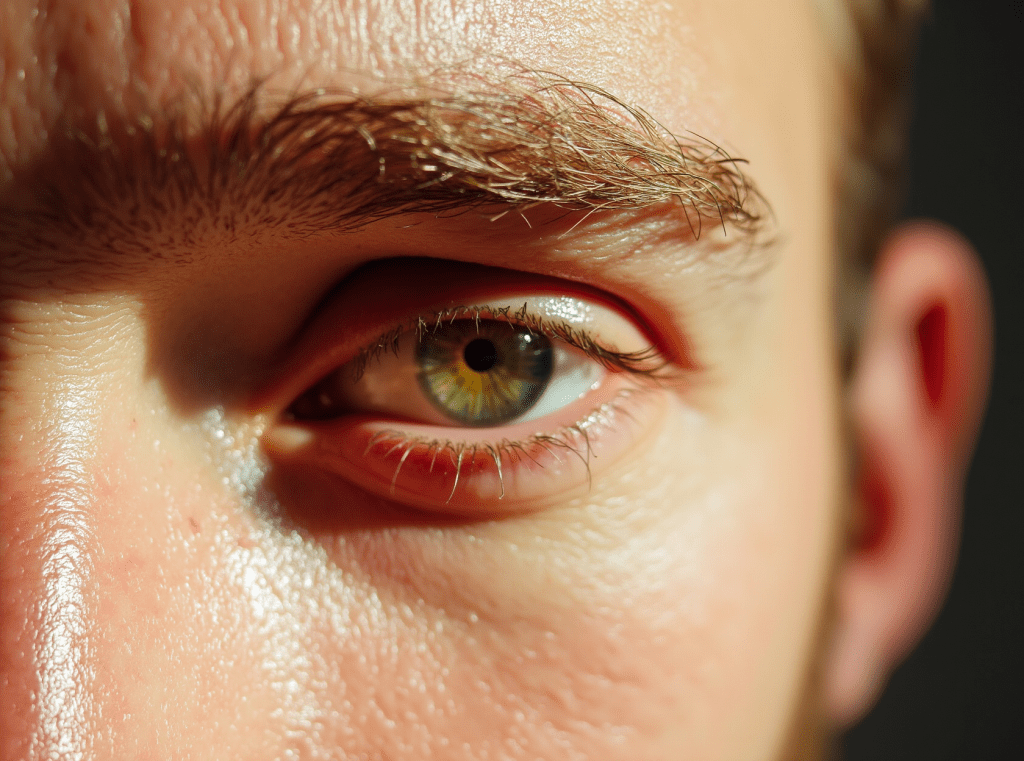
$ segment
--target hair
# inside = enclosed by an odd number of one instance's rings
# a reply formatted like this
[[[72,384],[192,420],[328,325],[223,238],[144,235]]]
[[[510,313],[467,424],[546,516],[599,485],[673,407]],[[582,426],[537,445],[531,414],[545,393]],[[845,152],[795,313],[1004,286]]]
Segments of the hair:
[[[898,217],[905,190],[906,136],[909,117],[909,92],[912,84],[918,25],[927,6],[927,0],[816,0],[819,12],[833,46],[843,83],[849,99],[843,134],[843,150],[837,180],[838,208],[842,210],[836,238],[843,261],[866,271],[873,265],[884,234]]]
[[[886,234],[899,217],[906,189],[906,138],[910,113],[910,98],[918,27],[929,0],[814,0],[820,22],[831,45],[845,98],[840,149],[835,165],[834,185],[837,214],[834,234],[837,260],[836,298],[843,376],[849,379],[867,313],[867,282]]]

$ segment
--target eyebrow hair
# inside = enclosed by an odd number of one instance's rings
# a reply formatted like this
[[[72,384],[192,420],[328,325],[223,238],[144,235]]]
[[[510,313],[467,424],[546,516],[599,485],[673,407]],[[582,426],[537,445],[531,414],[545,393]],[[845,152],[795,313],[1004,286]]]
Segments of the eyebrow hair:
[[[466,77],[445,87],[440,84],[397,86],[370,96],[319,89],[290,96],[277,106],[260,83],[229,103],[222,95],[204,104],[198,96],[191,108],[182,103],[132,120],[113,120],[100,112],[87,128],[67,129],[49,141],[48,161],[21,178],[19,200],[0,205],[0,238],[35,249],[57,236],[101,238],[105,251],[151,250],[153,238],[167,241],[173,219],[218,225],[230,231],[253,225],[300,237],[327,230],[350,231],[398,213],[425,212],[443,216],[483,207],[521,211],[541,204],[586,213],[676,206],[693,236],[699,238],[706,222],[739,232],[741,241],[754,238],[764,220],[765,203],[735,159],[707,139],[675,136],[650,116],[600,88],[542,72],[523,71],[498,81]]]

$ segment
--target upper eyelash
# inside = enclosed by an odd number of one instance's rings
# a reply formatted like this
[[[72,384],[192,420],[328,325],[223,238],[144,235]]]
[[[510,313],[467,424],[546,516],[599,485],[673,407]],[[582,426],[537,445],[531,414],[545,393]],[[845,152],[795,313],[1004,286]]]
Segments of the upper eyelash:
[[[633,375],[655,379],[664,379],[670,363],[654,344],[635,352],[622,352],[609,348],[597,340],[587,331],[576,328],[564,321],[550,319],[530,313],[525,302],[515,313],[512,307],[476,306],[456,306],[417,317],[382,334],[376,341],[360,350],[352,362],[356,382],[362,377],[369,363],[387,352],[398,354],[400,338],[415,330],[418,342],[430,332],[439,330],[446,323],[461,319],[474,319],[478,324],[481,319],[504,320],[510,324],[519,325],[550,338],[556,338],[576,348],[608,369],[627,372]]]

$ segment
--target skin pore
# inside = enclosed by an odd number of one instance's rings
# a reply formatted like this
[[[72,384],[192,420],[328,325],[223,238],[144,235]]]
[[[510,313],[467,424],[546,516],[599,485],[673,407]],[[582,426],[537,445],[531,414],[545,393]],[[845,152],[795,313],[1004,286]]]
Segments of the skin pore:
[[[951,563],[958,489],[983,397],[987,351],[985,289],[965,243],[933,228],[907,230],[886,243],[854,380],[840,378],[836,332],[835,181],[843,114],[839,72],[813,3],[800,2],[343,2],[15,2],[0,11],[0,330],[0,758],[607,759],[788,759],[816,757],[826,727],[855,719],[930,619]],[[573,326],[584,361],[599,347],[650,349],[674,371],[651,384],[613,367],[606,383],[517,432],[462,428],[359,408],[325,421],[302,415],[296,399],[386,335],[464,304],[538,310],[515,324]],[[468,462],[402,442],[446,440],[516,443]],[[519,156],[523,123],[544,149],[572,123],[602,139]],[[493,138],[506,106],[519,133],[486,150],[446,151],[455,139]],[[262,142],[266,124],[286,123],[324,105],[282,144]],[[550,434],[596,420],[569,452]],[[377,204],[359,225],[340,221],[363,196]],[[373,447],[382,424],[405,431],[397,446]],[[847,529],[851,510],[874,529],[869,543]],[[223,119],[240,100],[249,104],[245,119]],[[494,498],[492,465],[502,468],[501,499]],[[918,341],[924,319],[945,327]],[[548,183],[510,185],[508,177],[541,177]]]

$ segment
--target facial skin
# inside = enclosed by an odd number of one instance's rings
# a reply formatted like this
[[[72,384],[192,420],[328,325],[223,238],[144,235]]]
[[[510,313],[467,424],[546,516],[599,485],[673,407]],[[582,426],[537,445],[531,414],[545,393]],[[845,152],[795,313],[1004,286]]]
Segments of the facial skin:
[[[854,379],[839,377],[833,195],[842,109],[840,78],[813,4],[801,2],[593,2],[387,3],[5,2],[0,34],[0,199],[0,296],[0,607],[0,758],[766,759],[813,757],[821,729],[856,719],[932,617],[951,566],[959,488],[984,395],[988,326],[984,285],[965,242],[934,227],[906,228],[885,244]],[[698,241],[676,205],[592,214],[535,207],[496,218],[496,209],[394,215],[355,230],[288,228],[302,212],[285,204],[261,213],[219,214],[192,199],[89,219],[76,237],[39,229],[31,247],[18,211],[41,199],[42,177],[62,176],[55,148],[64,125],[126,125],[218,92],[236,96],[262,76],[268,100],[318,88],[371,94],[407,82],[494,82],[526,68],[601,87],[679,136],[700,135],[748,161],[741,168],[769,209],[755,235],[709,219]],[[401,470],[387,489],[396,459],[341,460],[360,431],[288,419],[287,409],[304,390],[394,326],[452,304],[518,305],[537,294],[610,307],[593,330],[652,341],[675,372],[644,389],[596,440],[589,482],[571,457],[515,472],[506,454],[508,500],[467,477],[450,500],[424,497],[451,483]]]

